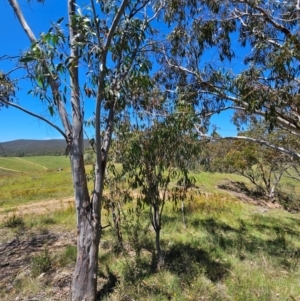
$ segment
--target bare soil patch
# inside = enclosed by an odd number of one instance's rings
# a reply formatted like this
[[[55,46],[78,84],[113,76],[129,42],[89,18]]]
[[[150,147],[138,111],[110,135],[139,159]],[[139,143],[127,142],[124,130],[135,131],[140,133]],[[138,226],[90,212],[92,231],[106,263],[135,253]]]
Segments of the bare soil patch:
[[[246,203],[251,204],[258,206],[267,208],[269,209],[282,208],[282,206],[281,205],[277,203],[273,203],[269,201],[263,196],[255,191],[249,190],[243,182],[225,181],[218,185],[218,189],[220,189],[227,192],[236,197],[241,201]]]
[[[58,301],[69,300],[70,286],[75,263],[68,264],[67,266],[53,265],[50,270],[35,277],[32,274],[32,260],[35,256],[41,255],[46,249],[55,264],[55,256],[63,252],[67,246],[76,246],[76,230],[72,231],[64,229],[60,226],[50,226],[47,229],[33,230],[26,227],[20,227],[14,231],[4,227],[0,228],[0,298],[1,301],[9,301],[13,300],[20,301]],[[74,200],[72,196],[70,198],[46,200],[31,203],[10,208],[13,211],[6,212],[7,209],[0,209],[0,222],[3,221],[11,215],[22,216],[41,215],[64,209],[74,205]],[[98,282],[98,287],[101,287],[107,283],[107,279],[99,277]]]
[[[45,230],[38,232],[28,231],[16,236],[7,242],[0,244],[0,291],[1,301],[10,301],[14,300],[19,301],[64,301],[69,300],[70,288],[74,266],[74,262],[65,266],[52,266],[50,270],[41,274],[36,277],[32,276],[32,258],[37,255],[42,253],[47,249],[51,257],[55,259],[55,255],[64,250],[68,246],[76,246],[76,236],[75,232],[68,232],[61,229],[54,229],[50,230]],[[109,281],[109,279],[98,277],[98,287],[102,288],[99,292],[99,296]],[[23,287],[19,288],[22,283]]]
[[[67,300],[73,267],[69,266],[62,268],[52,268],[47,273],[43,273],[36,278],[31,275],[31,258],[35,255],[41,253],[47,248],[51,257],[57,251],[67,246],[76,244],[76,236],[72,233],[57,231],[44,231],[35,233],[33,232],[24,233],[21,235],[16,235],[16,237],[9,241],[0,245],[0,266],[1,270],[0,283],[1,300],[39,301],[42,300]],[[18,288],[25,281],[28,287],[27,294],[21,293]]]
[[[1,222],[6,218],[13,214],[20,215],[39,215],[44,214],[55,211],[59,209],[64,209],[73,206],[74,198],[70,197],[68,198],[56,199],[37,201],[23,205],[21,205],[9,208],[9,212],[7,212],[7,209],[0,208],[0,222]]]
[[[6,235],[6,228],[0,228],[3,243],[0,244],[0,290],[1,300],[32,301],[50,300],[54,301],[63,300],[67,300],[69,293],[69,288],[73,269],[73,265],[60,268],[53,267],[48,271],[35,278],[31,275],[31,261],[34,256],[43,252],[47,249],[51,258],[56,252],[63,251],[67,245],[76,245],[76,237],[75,230],[73,233],[51,227],[51,230],[42,230],[38,232],[25,228],[18,229],[15,234]],[[45,214],[73,206],[74,198],[70,198],[43,200],[39,202],[34,202],[9,208],[9,213],[6,209],[0,208],[0,223],[12,215],[21,216],[33,216]],[[26,283],[27,291],[20,293],[20,286]]]

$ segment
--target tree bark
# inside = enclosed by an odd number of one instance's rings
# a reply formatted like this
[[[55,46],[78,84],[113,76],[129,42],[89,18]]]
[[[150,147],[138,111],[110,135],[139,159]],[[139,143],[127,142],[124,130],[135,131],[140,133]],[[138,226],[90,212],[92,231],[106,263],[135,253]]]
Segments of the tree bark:
[[[77,257],[71,290],[71,301],[92,301],[96,300],[97,292],[98,253],[101,233],[100,218],[100,201],[102,196],[103,186],[103,173],[99,178],[96,174],[96,184],[99,188],[96,194],[91,202],[89,195],[83,157],[84,153],[83,132],[83,122],[84,118],[80,100],[80,96],[78,64],[74,64],[69,67],[70,74],[72,117],[73,122],[72,131],[68,141],[70,148],[70,157],[72,170],[75,198],[77,221]],[[73,17],[75,14],[75,0],[68,0],[69,22],[70,56],[79,61],[77,45],[72,43],[74,43],[74,38],[77,33],[76,26],[73,26]],[[97,153],[99,153],[99,145],[97,145]],[[97,165],[95,170],[99,171]]]
[[[96,300],[97,290],[98,251],[101,231],[99,223],[95,222],[92,217],[92,209],[89,197],[86,178],[85,170],[83,162],[83,154],[79,154],[74,152],[75,153],[71,153],[71,161],[74,185],[77,217],[77,257],[71,291],[71,301],[92,301]]]
[[[164,262],[164,258],[160,243],[160,233],[161,227],[160,218],[159,209],[157,205],[153,205],[151,206],[153,211],[151,214],[151,219],[152,225],[155,231],[156,236],[155,239],[155,243],[157,255],[156,267],[158,271],[161,267],[162,267]]]
[[[112,199],[111,204],[111,209],[114,226],[114,228],[118,243],[118,247],[119,249],[123,249],[123,242],[122,235],[120,227],[120,223],[121,215],[119,207],[118,209],[119,204],[117,204],[117,209],[115,203]]]
[[[156,234],[156,240],[155,238],[156,243],[157,257],[157,270],[160,270],[161,266],[162,267],[164,263],[164,259],[163,252],[161,248],[160,241],[160,229],[156,229],[158,230],[155,230]]]

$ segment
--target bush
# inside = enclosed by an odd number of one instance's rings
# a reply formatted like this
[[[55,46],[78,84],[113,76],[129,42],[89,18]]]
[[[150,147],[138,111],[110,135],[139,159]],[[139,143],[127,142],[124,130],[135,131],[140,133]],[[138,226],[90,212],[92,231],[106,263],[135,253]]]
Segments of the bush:
[[[48,249],[44,249],[44,250],[42,253],[42,254],[32,257],[31,262],[31,272],[34,277],[36,277],[43,273],[44,273],[50,270],[52,266],[52,260],[50,255]]]
[[[17,215],[14,212],[14,214],[6,218],[4,222],[4,226],[10,228],[15,228],[24,226],[24,221],[22,217]]]
[[[57,261],[58,259],[58,264],[61,266],[65,266],[71,263],[75,263],[76,262],[77,252],[77,247],[72,245],[67,245],[63,252],[60,254],[59,255]]]

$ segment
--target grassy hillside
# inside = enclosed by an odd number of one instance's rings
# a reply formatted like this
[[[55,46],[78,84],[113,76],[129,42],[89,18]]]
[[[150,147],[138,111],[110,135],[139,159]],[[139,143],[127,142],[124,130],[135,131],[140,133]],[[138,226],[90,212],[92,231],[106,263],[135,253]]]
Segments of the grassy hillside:
[[[159,270],[153,269],[154,243],[154,232],[149,221],[149,211],[147,206],[135,211],[135,202],[122,205],[121,226],[124,248],[120,253],[114,232],[110,208],[104,206],[102,218],[103,226],[108,226],[103,230],[99,259],[99,300],[110,301],[130,300],[151,301],[180,301],[184,300],[215,301],[300,301],[300,213],[293,214],[273,205],[239,192],[220,190],[218,185],[235,181],[244,182],[243,178],[236,175],[200,172],[194,174],[197,181],[197,189],[193,190],[193,200],[185,202],[185,226],[180,205],[174,207],[172,203],[168,203],[164,212],[161,234],[162,246],[165,255],[163,267]],[[18,298],[47,300],[57,296],[56,300],[67,300],[76,254],[75,210],[72,201],[65,206],[63,202],[64,198],[73,195],[73,190],[68,157],[42,157],[1,158],[0,167],[15,169],[19,172],[6,170],[0,173],[0,215],[6,214],[6,218],[0,218],[0,258],[2,274],[0,281],[1,300],[14,300]],[[53,198],[58,198],[63,201],[54,203]],[[47,210],[40,210],[47,205]],[[43,199],[52,201],[47,203]]]
[[[18,158],[10,157],[0,158],[0,208],[3,207],[8,208],[20,204],[24,204],[32,201],[55,198],[65,197],[73,195],[73,189],[69,159],[64,156],[38,156],[36,157],[26,157]]]
[[[193,202],[186,204],[186,228],[183,223],[180,209],[175,211],[171,204],[166,207],[161,234],[162,244],[165,256],[164,265],[160,270],[153,269],[152,262],[154,250],[154,233],[148,220],[149,216],[147,206],[136,215],[127,206],[123,207],[122,224],[122,232],[125,249],[118,253],[113,229],[109,227],[104,229],[101,241],[99,276],[100,300],[180,301],[184,300],[219,301],[277,301],[300,300],[300,243],[299,239],[300,225],[300,216],[280,209],[273,209],[240,202],[229,194],[215,191],[208,194],[195,195]],[[61,209],[40,215],[21,215],[19,220],[15,217],[15,226],[7,220],[0,230],[7,235],[9,229],[31,236],[32,240],[40,243],[32,250],[30,265],[25,263],[27,274],[13,274],[14,269],[10,268],[12,279],[18,278],[18,282],[12,282],[12,290],[0,285],[3,300],[13,300],[20,296],[49,298],[63,290],[66,294],[58,300],[67,300],[67,294],[76,256],[74,208]],[[104,208],[103,215],[103,224],[107,225],[111,217]],[[25,248],[27,240],[20,235],[18,248]],[[11,246],[7,245],[5,252],[11,252]],[[7,281],[7,271],[3,279]],[[23,255],[18,252],[19,260]],[[14,255],[9,255],[12,260]]]
[[[27,159],[17,157],[0,157],[0,173],[4,171],[7,172],[11,171],[14,172],[20,172],[27,173],[36,172],[40,172],[47,169],[45,166],[37,164],[33,162],[28,161]]]
[[[34,156],[57,155],[64,155],[66,147],[66,141],[62,139],[53,139],[49,140],[17,140],[6,142],[0,142],[0,157],[7,157],[5,156],[14,157]],[[88,140],[85,140],[85,147],[89,146]]]

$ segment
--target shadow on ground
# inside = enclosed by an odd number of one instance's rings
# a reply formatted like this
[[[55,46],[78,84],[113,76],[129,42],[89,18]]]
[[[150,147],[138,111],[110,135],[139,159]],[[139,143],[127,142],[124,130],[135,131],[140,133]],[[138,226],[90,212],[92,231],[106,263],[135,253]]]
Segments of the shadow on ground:
[[[107,273],[107,275],[106,275],[102,273],[101,272],[99,276],[105,279],[106,279],[106,283],[102,286],[101,290],[98,291],[97,295],[97,299],[98,301],[103,300],[111,293],[112,293],[114,289],[117,285],[118,283],[118,279],[116,275],[112,273],[108,267],[106,267]]]
[[[248,224],[243,220],[239,220],[240,224],[238,228],[234,228],[224,223],[211,218],[193,221],[193,226],[206,229],[212,242],[228,253],[237,253],[243,261],[247,253],[252,253],[252,254],[264,252],[272,256],[277,257],[280,262],[284,265],[286,265],[286,258],[300,260],[300,249],[295,247],[292,243],[289,242],[288,236],[293,236],[296,240],[299,234],[291,228],[290,225],[286,224],[275,218],[267,216],[260,215],[258,224],[256,221],[255,226]],[[252,230],[254,229],[266,235],[255,235]]]
[[[199,272],[203,272],[210,280],[214,282],[222,280],[227,274],[230,268],[229,264],[214,260],[209,254],[209,253],[202,249],[196,248],[189,244],[178,243],[174,245],[166,252],[165,261],[166,268],[172,272],[178,275],[188,283],[190,279],[194,278]]]

